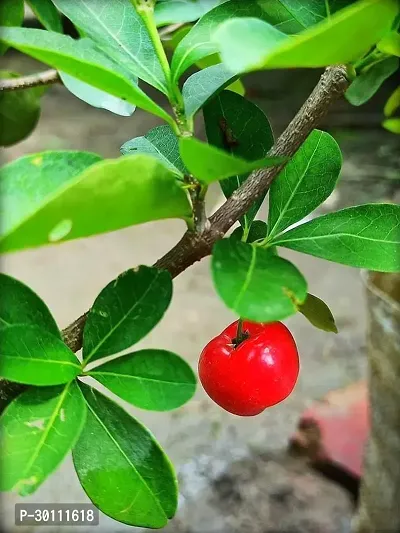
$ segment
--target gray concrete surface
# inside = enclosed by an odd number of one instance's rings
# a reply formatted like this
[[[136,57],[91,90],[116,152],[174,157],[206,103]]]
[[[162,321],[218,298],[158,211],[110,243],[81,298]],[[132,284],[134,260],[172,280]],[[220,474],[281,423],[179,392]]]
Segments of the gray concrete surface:
[[[195,398],[182,408],[170,413],[152,413],[138,410],[125,404],[126,408],[147,425],[163,445],[176,466],[181,480],[180,508],[168,531],[175,531],[200,532],[201,513],[208,513],[206,506],[197,508],[197,518],[187,511],[203,500],[210,489],[210,483],[226,472],[236,461],[284,449],[300,413],[314,398],[319,397],[331,389],[345,385],[365,374],[366,363],[364,353],[365,318],[363,289],[357,270],[286,251],[285,256],[296,262],[309,281],[309,290],[325,300],[333,311],[340,331],[339,335],[327,334],[315,329],[300,314],[286,321],[298,343],[301,360],[301,374],[294,392],[288,400],[266,411],[256,418],[239,418],[225,412],[211,402],[199,386]],[[151,264],[172,246],[180,237],[185,228],[181,222],[169,221],[147,224],[96,237],[45,248],[7,255],[2,258],[2,269],[27,283],[46,301],[62,328],[89,307],[102,287],[127,268],[140,264]],[[3,163],[24,154],[49,149],[77,149],[92,150],[109,157],[117,157],[119,146],[129,138],[142,134],[157,123],[155,119],[138,110],[132,118],[122,118],[89,107],[69,94],[61,87],[53,87],[44,98],[42,119],[34,134],[25,141],[4,151]],[[204,345],[235,318],[219,299],[213,288],[207,258],[185,272],[174,281],[174,296],[171,306],[161,322],[139,346],[146,347],[160,347],[178,352],[196,368],[197,359]],[[51,532],[45,527],[23,528],[13,526],[15,502],[84,502],[88,501],[75,476],[69,457],[34,495],[23,500],[11,493],[2,497],[4,531],[8,532]],[[392,137],[380,131],[373,138],[374,150],[367,155],[361,150],[348,153],[343,179],[349,178],[346,195],[337,194],[325,208],[349,202],[349,190],[364,189],[362,184],[349,185],[354,177],[354,168],[371,167],[369,158],[373,158],[376,169],[383,168],[378,156],[380,150],[392,150]],[[103,516],[97,532],[122,532],[130,529]],[[369,200],[394,197],[395,191],[384,182],[383,188],[371,190]],[[252,86],[258,100],[267,109],[272,102],[253,88],[262,82],[256,80]],[[210,209],[222,201],[220,193],[215,188],[210,196]],[[33,63],[18,60],[25,72],[35,69]],[[275,130],[281,129],[286,116],[280,120],[277,114]],[[389,162],[389,169],[398,168],[397,163]],[[67,527],[53,532],[70,532]],[[213,516],[218,520],[218,513],[207,514]]]

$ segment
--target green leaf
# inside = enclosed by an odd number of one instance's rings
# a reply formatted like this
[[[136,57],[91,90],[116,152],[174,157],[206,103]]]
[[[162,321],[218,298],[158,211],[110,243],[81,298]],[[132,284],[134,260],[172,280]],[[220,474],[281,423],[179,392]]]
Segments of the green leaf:
[[[331,17],[303,32],[295,38],[286,36],[271,25],[254,18],[231,19],[221,24],[214,34],[214,39],[225,65],[233,72],[245,72],[264,69],[309,67],[313,68],[352,62],[358,59],[389,30],[398,10],[397,0],[363,0],[338,12]],[[241,45],[246,41],[246,46]],[[337,43],[333,47],[332,42]]]
[[[60,14],[56,8],[51,0],[27,0],[28,4],[40,22],[47,30],[55,32],[63,33],[63,27]]]
[[[400,57],[400,34],[394,31],[383,37],[377,44],[377,47],[381,52],[399,57]]]
[[[0,41],[5,43],[30,56],[70,75],[97,88],[122,99],[160,117],[168,122],[172,121],[171,117],[145,94],[131,79],[131,74],[121,75],[121,65],[116,64],[97,49],[94,43],[89,39],[75,40],[68,36],[37,29],[23,28],[0,28]]]
[[[73,450],[73,460],[78,477],[87,495],[102,512],[120,522],[139,527],[162,528],[175,513],[177,505],[177,481],[172,465],[160,446],[148,430],[118,405],[87,385],[80,384],[88,406],[87,420],[79,439]]]
[[[2,432],[1,464],[2,474],[0,481],[0,490],[4,491],[15,490],[21,496],[26,496],[32,494],[60,464],[70,449],[75,443],[83,427],[86,416],[86,404],[77,383],[73,381],[64,386],[37,388],[30,388],[15,399],[5,410],[0,420],[0,425]]]
[[[166,411],[178,408],[191,399],[196,389],[196,378],[190,366],[176,354],[164,350],[147,349],[128,354],[97,367],[87,374],[96,379],[115,394],[124,400],[142,409],[158,411]]]
[[[314,130],[300,148],[292,159],[273,182],[270,190],[269,203],[269,215],[268,220],[269,234],[271,238],[293,224],[301,220],[315,209],[330,196],[336,185],[342,165],[342,157],[340,149],[335,140],[326,132]]]
[[[258,220],[254,220],[251,224],[248,230],[247,236],[246,237],[245,242],[252,243],[256,241],[265,239],[267,235],[267,225],[264,221]],[[244,233],[244,227],[238,227],[232,232],[231,237],[238,240],[242,240]]]
[[[400,206],[392,204],[366,204],[348,208],[322,216],[288,231],[274,240],[272,244],[286,247],[304,253],[339,263],[355,267],[385,272],[400,272]]]
[[[345,94],[346,98],[353,105],[358,106],[367,102],[378,90],[385,80],[391,76],[399,67],[399,60],[394,57],[390,57],[378,63],[373,65],[356,77],[347,90]]]
[[[24,324],[17,324],[3,327],[2,326],[0,344],[0,376],[9,380],[21,383],[40,386],[55,385],[65,383],[75,378],[81,371],[80,363],[73,352],[57,337],[38,327]]]
[[[249,160],[256,160],[266,157],[269,150],[272,146],[274,140],[272,130],[268,120],[263,111],[253,103],[241,96],[228,91],[224,91],[206,105],[203,111],[208,142],[212,145],[225,150],[233,155]],[[248,177],[248,173],[240,174],[219,182],[226,197],[229,198],[232,194]],[[264,199],[265,195],[254,203],[245,216],[240,219],[241,225],[245,227],[249,226],[256,215]]]
[[[185,23],[194,21],[198,19],[221,2],[221,0],[159,0],[156,4],[154,13],[157,26],[161,26],[178,23]]]
[[[187,117],[191,118],[201,109],[214,94],[221,91],[226,87],[231,84],[235,77],[223,64],[218,64],[206,68],[195,73],[188,78],[183,87],[182,93],[185,106],[185,113]]]
[[[6,216],[2,229],[3,235],[0,241],[3,252],[54,243],[112,231],[135,224],[168,218],[183,218],[191,216],[191,208],[186,194],[176,179],[176,175],[159,161],[145,154],[101,161],[92,165],[98,157],[80,152],[45,152],[22,158],[7,165],[0,173],[3,207]],[[67,167],[57,176],[56,170],[62,163]]]
[[[123,155],[132,155],[138,153],[145,153],[157,158],[174,171],[181,175],[187,173],[187,171],[180,157],[178,139],[171,127],[166,125],[153,128],[143,137],[137,137],[128,141],[122,145],[120,150]]]
[[[107,0],[79,0],[78,2],[69,0],[53,0],[56,7],[98,45],[109,57],[129,70],[135,75],[168,95],[167,83],[161,66],[157,58],[154,46],[143,21],[130,0],[120,0],[111,3]]]
[[[141,266],[140,267],[126,271],[106,286],[97,297],[88,315],[84,330],[83,341],[83,357],[86,363],[108,355],[117,353],[135,344],[149,333],[161,319],[169,305],[172,297],[172,282],[170,274],[166,271],[157,269],[153,267]]]
[[[94,107],[107,110],[118,115],[127,117],[132,115],[136,108],[136,106],[120,98],[118,98],[108,93],[90,85],[68,74],[61,72],[59,72],[60,77],[65,87],[74,95],[85,102]]]
[[[24,18],[24,0],[2,0],[0,3],[0,26],[10,27],[11,26],[15,26],[17,27],[22,25]],[[1,42],[0,38],[0,55],[4,54],[8,48],[6,44]]]
[[[400,106],[400,85],[391,95],[387,101],[384,108],[384,113],[386,117],[389,117],[394,114],[394,113]]]
[[[202,17],[186,36],[181,40],[174,53],[171,66],[174,79],[176,80],[191,66],[206,57],[219,51],[217,44],[213,39],[214,32],[221,23],[234,17],[254,17],[268,22],[282,31],[289,33],[296,33],[304,29],[304,25],[298,21],[288,9],[278,0],[236,0],[230,0],[217,6]],[[243,44],[243,39],[239,40]]]
[[[275,166],[283,163],[285,158],[279,157],[268,157],[254,161],[247,161],[232,155],[211,145],[202,142],[192,137],[184,137],[179,140],[181,158],[185,165],[195,178],[204,183],[209,183],[220,180],[239,174],[245,174],[257,169]]]
[[[303,276],[292,263],[273,254],[268,250],[230,238],[218,241],[213,248],[212,261],[212,272],[215,288],[227,307],[243,318],[257,322],[271,322],[284,319],[297,312],[297,307],[305,300],[307,293],[307,283]]]
[[[43,88],[34,88],[12,91],[4,91],[0,92],[0,120],[1,124],[0,135],[0,145],[4,147],[12,145],[21,141],[28,137],[35,128],[39,120],[41,111],[40,106],[40,98],[43,93]],[[21,75],[14,72],[6,71],[0,71],[0,79],[17,78]]]
[[[305,301],[298,309],[307,319],[315,327],[324,331],[338,333],[338,332],[333,315],[326,303],[320,299],[313,295],[308,293]]]
[[[14,324],[36,325],[61,339],[61,334],[54,319],[45,303],[39,297],[35,292],[26,285],[14,278],[3,273],[0,273],[0,326],[8,326]]]
[[[384,120],[382,124],[384,128],[393,133],[400,134],[400,118],[390,118],[385,120]]]

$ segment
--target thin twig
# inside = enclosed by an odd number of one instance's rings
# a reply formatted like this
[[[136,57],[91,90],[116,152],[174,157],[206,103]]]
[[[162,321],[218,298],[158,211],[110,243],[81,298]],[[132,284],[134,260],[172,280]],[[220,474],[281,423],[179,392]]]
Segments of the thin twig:
[[[53,84],[60,82],[61,80],[57,71],[58,70],[51,69],[46,71],[16,78],[2,79],[0,82],[0,91],[10,91],[33,88],[34,87]]]
[[[180,240],[169,252],[156,262],[154,266],[160,269],[168,270],[173,278],[177,276],[193,264],[211,253],[213,245],[217,240],[222,238],[229,229],[240,217],[244,215],[257,198],[268,190],[273,180],[285,165],[255,171],[213,215],[202,233],[187,231]],[[292,157],[311,132],[325,116],[333,103],[344,94],[349,84],[346,75],[346,68],[341,66],[327,68],[314,90],[293,120],[279,138],[269,153],[270,156]],[[75,352],[82,347],[82,335],[87,313],[85,313],[63,331],[64,342]]]

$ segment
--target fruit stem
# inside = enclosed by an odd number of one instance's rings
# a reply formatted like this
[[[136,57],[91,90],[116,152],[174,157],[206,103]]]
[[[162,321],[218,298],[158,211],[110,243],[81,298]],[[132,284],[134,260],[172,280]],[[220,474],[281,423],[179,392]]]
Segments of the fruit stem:
[[[236,348],[237,347],[245,340],[249,337],[249,336],[248,332],[244,331],[243,330],[243,319],[239,318],[237,326],[237,331],[236,336],[232,341]]]

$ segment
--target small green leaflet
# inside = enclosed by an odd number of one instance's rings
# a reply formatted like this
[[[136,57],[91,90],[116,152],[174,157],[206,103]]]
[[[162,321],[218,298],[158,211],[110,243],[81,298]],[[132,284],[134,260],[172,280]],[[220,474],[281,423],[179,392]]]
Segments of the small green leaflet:
[[[384,120],[382,124],[384,128],[391,132],[396,134],[400,134],[400,118],[391,118]]]
[[[120,98],[118,98],[108,93],[90,85],[68,74],[61,72],[59,72],[60,77],[64,85],[73,95],[94,107],[110,111],[115,114],[128,117],[132,115],[136,108],[136,106]]]
[[[73,352],[63,343],[61,339],[36,326],[19,324],[2,327],[0,345],[0,376],[9,380],[25,384],[41,386],[56,385],[68,382],[81,373],[80,363]]]
[[[24,18],[24,0],[2,0],[0,3],[0,26],[10,27],[13,26],[17,27],[22,25]],[[9,47],[4,43],[2,43],[0,38],[0,55],[4,54]]]
[[[170,24],[180,23],[180,24],[194,21],[198,19],[221,2],[221,0],[157,0],[154,13],[157,26],[162,26]]]
[[[144,137],[137,137],[128,141],[122,145],[120,150],[123,155],[132,155],[136,153],[146,153],[157,158],[174,171],[181,175],[187,173],[187,171],[180,157],[178,139],[172,128],[167,124],[162,126],[158,126],[152,129]]]
[[[329,18],[305,31],[295,38],[286,36],[271,25],[258,19],[252,18],[231,19],[220,25],[213,37],[225,65],[233,72],[245,72],[264,69],[308,67],[314,68],[337,64],[349,63],[358,59],[389,30],[398,10],[397,0],[362,0],[338,12]],[[241,42],[246,42],[246,46],[242,46]],[[332,47],[332,41],[337,44]],[[237,39],[238,34],[241,38]]]
[[[322,216],[299,226],[279,236],[273,241],[274,245],[283,246],[304,253],[346,265],[372,270],[386,272],[400,272],[400,206],[392,204],[366,204],[348,208]]]
[[[185,107],[186,116],[191,118],[206,104],[208,100],[233,82],[236,77],[222,64],[217,64],[206,68],[191,75],[185,83],[182,91]]]
[[[242,318],[259,322],[271,322],[284,319],[297,312],[298,306],[305,301],[307,293],[307,282],[295,266],[288,261],[273,254],[268,250],[230,238],[218,241],[213,248],[212,261],[212,274],[215,287],[219,295],[227,306]]]
[[[300,32],[315,22],[315,15],[311,9],[305,9],[293,0],[230,0],[217,6],[203,16],[185,37],[181,41],[177,47],[172,59],[172,70],[175,81],[191,66],[205,57],[218,52],[218,46],[214,39],[214,33],[220,24],[235,17],[253,17],[270,24],[282,32],[291,34]],[[247,40],[246,47],[242,46],[242,52],[248,46]],[[241,37],[237,42],[244,42]],[[312,9],[318,9],[313,4]]]
[[[41,23],[47,30],[56,32],[63,33],[63,28],[60,14],[56,8],[51,0],[27,0],[28,5],[29,5],[36,16]]]
[[[14,278],[3,273],[0,273],[0,327],[16,324],[35,325],[57,337],[61,338],[61,334],[54,319],[45,303],[26,285]]]
[[[400,33],[394,32],[394,31],[383,37],[383,39],[377,43],[377,48],[383,53],[400,57]]]
[[[88,408],[87,420],[79,439],[73,450],[73,458],[76,471],[83,488],[90,499],[105,514],[123,523],[138,527],[163,528],[174,515],[177,507],[177,480],[171,463],[150,432],[135,419],[119,406],[95,390],[81,383],[80,386],[86,400]]]
[[[111,2],[107,0],[81,0],[77,1],[65,0],[52,0],[57,8],[65,15],[89,37],[112,59],[129,70],[135,75],[168,95],[167,83],[161,66],[157,58],[153,44],[143,21],[130,0],[118,0],[118,2]]]
[[[345,94],[348,101],[353,105],[357,106],[362,105],[368,101],[378,90],[385,80],[391,76],[399,67],[399,59],[395,57],[390,57],[378,63],[373,65],[356,77],[347,90]]]
[[[108,355],[115,354],[133,345],[147,335],[161,319],[169,305],[172,295],[172,280],[170,274],[166,271],[157,269],[153,267],[141,266],[135,269],[128,270],[109,283],[100,293],[96,299],[88,315],[83,334],[83,358],[86,363]]]
[[[2,436],[0,490],[5,491],[15,490],[21,496],[26,496],[32,494],[60,464],[70,449],[75,443],[83,427],[86,416],[86,405],[81,392],[76,382],[73,381],[63,386],[38,388],[34,387],[29,389],[16,398],[5,410],[0,420],[0,424]]]
[[[324,331],[338,333],[338,332],[333,315],[326,303],[312,294],[307,294],[307,297],[304,303],[298,307],[299,312],[303,314],[308,321],[317,328]]]
[[[342,165],[342,157],[340,149],[336,141],[327,133],[318,130],[314,130],[300,148],[292,159],[273,182],[270,190],[269,201],[269,216],[268,220],[269,234],[271,238],[293,224],[299,221],[312,212],[331,195],[336,185]]]
[[[7,147],[19,142],[28,137],[35,128],[39,120],[41,111],[40,104],[40,99],[45,89],[41,87],[37,88],[9,91],[4,91],[0,92],[0,120],[1,124],[0,135],[0,146]],[[0,79],[14,78],[18,78],[19,74],[7,71],[0,71]]]
[[[155,158],[143,154],[95,162],[98,157],[84,152],[45,152],[22,158],[7,165],[0,173],[0,181],[5,219],[1,244],[2,252],[7,251],[35,247],[112,231],[132,225],[167,218],[190,218],[191,212],[189,200],[173,172]],[[56,179],[56,167],[71,162],[71,168],[66,167]],[[20,188],[23,181],[26,185]]]
[[[400,85],[391,95],[387,101],[385,105],[384,110],[385,117],[389,117],[394,114],[394,113],[400,106]]]
[[[261,109],[245,98],[230,91],[224,91],[206,104],[203,111],[208,142],[212,145],[225,150],[233,155],[252,161],[266,157],[269,150],[272,146],[274,141],[272,130],[267,117]],[[229,198],[233,193],[250,174],[246,173],[241,175],[237,174],[231,178],[220,181],[220,185],[225,196]],[[248,228],[258,211],[265,196],[257,200],[240,221],[241,225]]]
[[[5,43],[30,56],[110,94],[122,99],[160,117],[167,122],[172,122],[172,118],[137,86],[131,79],[131,75],[121,75],[121,66],[115,63],[101,52],[90,39],[75,40],[68,36],[44,30],[25,28],[0,28],[0,41]]]
[[[232,155],[209,144],[200,141],[192,137],[190,138],[181,138],[179,142],[180,148],[180,153],[182,160],[192,175],[200,181],[207,184],[239,174],[245,174],[257,169],[275,166],[282,164],[286,158],[278,157],[268,157],[254,161],[247,161]]]
[[[188,364],[176,354],[164,350],[147,349],[128,354],[97,367],[90,371],[88,375],[96,379],[115,394],[124,400],[142,409],[158,411],[166,411],[180,407],[192,397],[196,388],[196,377]]]

